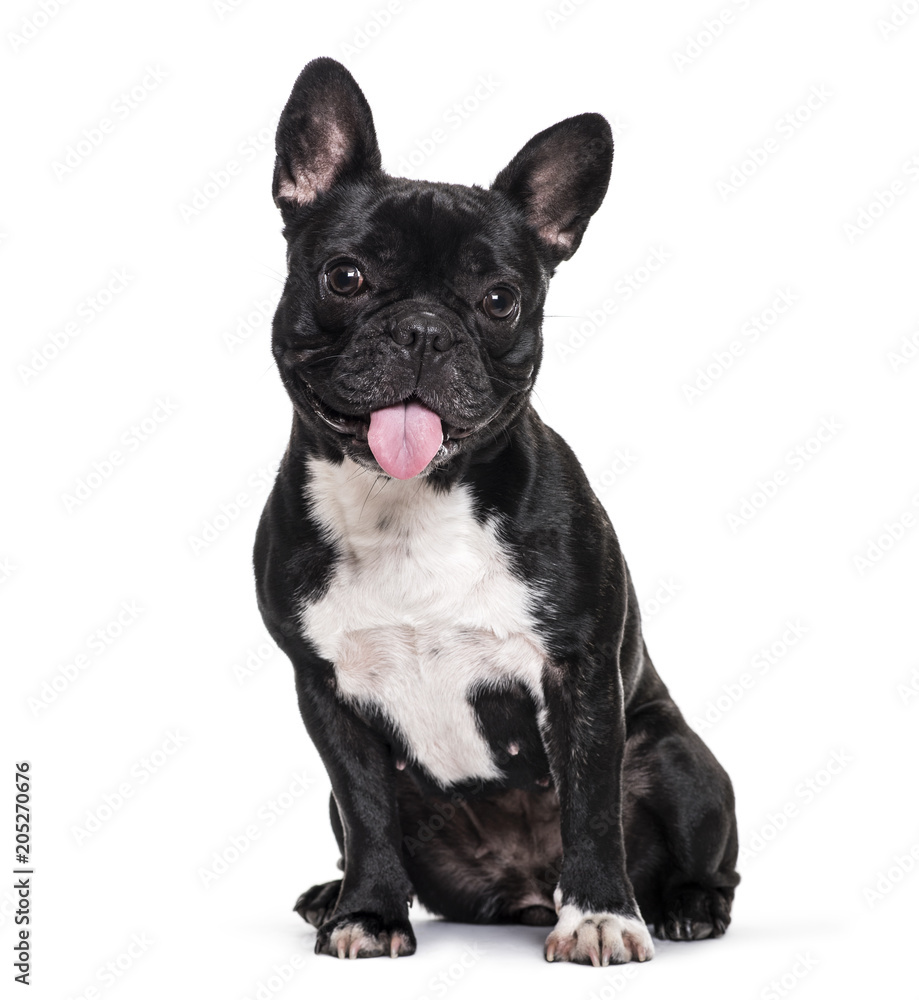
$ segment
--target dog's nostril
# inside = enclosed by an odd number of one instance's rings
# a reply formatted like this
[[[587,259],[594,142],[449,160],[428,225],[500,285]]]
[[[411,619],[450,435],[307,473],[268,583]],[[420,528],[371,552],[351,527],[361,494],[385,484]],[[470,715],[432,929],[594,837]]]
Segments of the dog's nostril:
[[[434,350],[441,352],[448,350],[453,345],[453,337],[449,329],[439,328],[434,331],[431,340]]]
[[[453,346],[455,338],[450,326],[432,313],[419,313],[410,317],[406,317],[388,326],[388,332],[393,341],[400,346],[420,348],[427,346],[438,352],[445,352]]]
[[[395,342],[401,346],[409,346],[414,342],[415,336],[414,332],[411,328],[396,326],[390,330],[391,337]]]

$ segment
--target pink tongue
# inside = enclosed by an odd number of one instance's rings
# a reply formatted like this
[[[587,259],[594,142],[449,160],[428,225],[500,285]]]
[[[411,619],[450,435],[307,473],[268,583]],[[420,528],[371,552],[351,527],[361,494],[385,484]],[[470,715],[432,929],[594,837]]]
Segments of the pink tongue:
[[[386,473],[396,478],[404,480],[412,478],[425,469],[441,447],[443,440],[443,431],[440,417],[417,402],[399,404],[371,413],[368,444],[376,460]]]

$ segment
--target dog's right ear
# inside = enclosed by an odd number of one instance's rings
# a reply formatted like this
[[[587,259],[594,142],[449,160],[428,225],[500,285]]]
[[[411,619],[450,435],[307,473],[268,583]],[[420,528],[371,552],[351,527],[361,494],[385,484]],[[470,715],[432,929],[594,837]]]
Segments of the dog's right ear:
[[[273,197],[287,222],[298,206],[308,205],[339,182],[369,172],[380,171],[381,158],[369,105],[353,77],[343,65],[327,56],[309,62],[298,77],[280,118],[276,135],[276,160],[273,184]]]

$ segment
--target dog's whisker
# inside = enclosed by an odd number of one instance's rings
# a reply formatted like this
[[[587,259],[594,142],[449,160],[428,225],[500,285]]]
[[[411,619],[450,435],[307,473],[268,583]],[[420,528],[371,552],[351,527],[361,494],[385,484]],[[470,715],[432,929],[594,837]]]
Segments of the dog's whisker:
[[[277,271],[274,267],[261,261],[258,266],[259,269],[264,269],[259,272],[265,277],[272,278],[282,284],[286,283],[287,275]]]

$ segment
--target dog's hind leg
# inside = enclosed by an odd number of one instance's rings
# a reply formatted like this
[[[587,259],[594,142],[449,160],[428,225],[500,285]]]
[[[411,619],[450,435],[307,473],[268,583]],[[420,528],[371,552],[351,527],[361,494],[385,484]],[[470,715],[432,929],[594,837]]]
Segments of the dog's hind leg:
[[[738,848],[733,789],[726,773],[698,735],[690,729],[675,704],[665,694],[629,711],[627,718],[627,743],[623,767],[624,821],[628,870],[642,914],[658,938],[688,940],[722,936],[729,924],[734,889],[740,879],[735,870]]]

